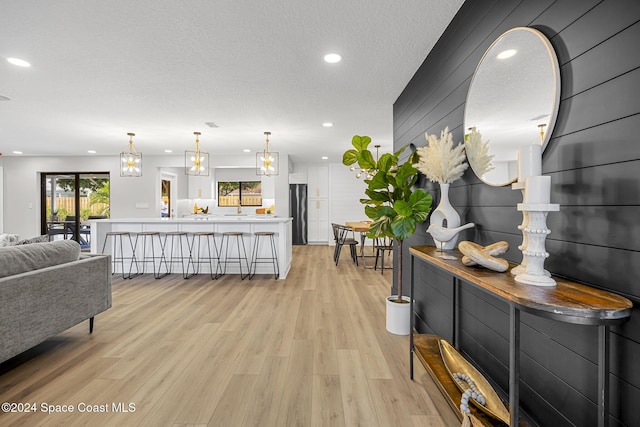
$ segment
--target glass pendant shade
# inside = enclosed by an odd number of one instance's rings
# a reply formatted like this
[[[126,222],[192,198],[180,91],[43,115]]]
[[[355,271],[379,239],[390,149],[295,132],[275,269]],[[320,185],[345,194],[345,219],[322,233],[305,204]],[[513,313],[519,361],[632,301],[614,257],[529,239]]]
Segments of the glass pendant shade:
[[[209,153],[201,148],[199,144],[199,140],[200,132],[194,132],[194,135],[196,135],[195,148],[194,150],[185,150],[185,175],[202,176],[209,176],[210,172],[209,161]]]
[[[278,175],[279,171],[279,152],[274,152],[269,150],[269,135],[272,133],[267,131],[263,133],[266,135],[266,141],[265,150],[260,152],[256,152],[256,175],[260,175],[269,176]]]
[[[120,155],[120,177],[142,177],[142,153],[138,152],[133,144],[132,138],[136,135],[133,133],[126,133],[130,138],[128,151],[123,151]]]

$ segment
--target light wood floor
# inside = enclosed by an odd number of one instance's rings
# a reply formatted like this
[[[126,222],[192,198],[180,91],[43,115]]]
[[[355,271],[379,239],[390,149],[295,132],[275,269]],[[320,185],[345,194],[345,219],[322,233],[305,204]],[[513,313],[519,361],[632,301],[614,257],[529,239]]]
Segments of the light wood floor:
[[[331,246],[294,246],[293,267],[286,280],[273,280],[272,276],[257,276],[250,282],[231,275],[212,282],[207,275],[184,280],[177,274],[155,281],[150,274],[130,280],[113,279],[113,308],[97,316],[93,335],[89,335],[86,321],[0,366],[0,402],[36,403],[37,413],[0,413],[0,426],[28,425],[173,426],[434,426],[455,425],[457,421],[418,361],[414,382],[409,379],[408,337],[396,336],[385,331],[385,298],[389,293],[392,270],[385,270],[385,274],[353,265],[346,250],[338,266],[333,265]],[[74,413],[42,414],[42,404],[74,406]],[[110,412],[98,413],[78,412],[85,403]],[[133,403],[135,411],[115,413],[113,404],[127,407]],[[439,415],[437,408],[442,407],[445,419]]]

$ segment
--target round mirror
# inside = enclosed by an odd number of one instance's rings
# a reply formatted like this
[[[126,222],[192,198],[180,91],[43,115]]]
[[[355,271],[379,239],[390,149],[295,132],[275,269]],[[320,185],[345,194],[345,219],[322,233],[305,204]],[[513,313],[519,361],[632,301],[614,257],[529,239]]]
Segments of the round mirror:
[[[560,78],[558,62],[554,50],[547,38],[540,32],[532,28],[518,27],[505,32],[490,46],[477,67],[471,82],[466,102],[464,120],[465,128],[469,133],[473,128],[481,134],[491,160],[487,168],[487,158],[478,160],[474,155],[468,157],[469,164],[482,181],[490,185],[501,186],[514,182],[517,177],[517,167],[518,147],[525,145],[542,144],[543,151],[552,133],[558,109],[560,94]]]

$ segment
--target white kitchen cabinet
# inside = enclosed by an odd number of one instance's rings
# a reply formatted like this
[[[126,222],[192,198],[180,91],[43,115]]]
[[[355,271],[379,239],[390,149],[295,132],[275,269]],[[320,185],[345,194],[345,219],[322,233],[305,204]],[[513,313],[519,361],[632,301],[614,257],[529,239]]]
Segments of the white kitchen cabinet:
[[[308,199],[328,199],[329,193],[329,168],[325,166],[320,167],[309,167],[307,172],[308,194]]]
[[[329,204],[328,199],[315,199],[313,200],[309,199],[308,202],[308,242],[312,244],[315,243],[328,243],[329,235]]]
[[[307,171],[308,228],[307,237],[309,243],[324,244],[328,243],[330,238],[329,221],[329,168],[324,166],[319,167],[309,167]]]

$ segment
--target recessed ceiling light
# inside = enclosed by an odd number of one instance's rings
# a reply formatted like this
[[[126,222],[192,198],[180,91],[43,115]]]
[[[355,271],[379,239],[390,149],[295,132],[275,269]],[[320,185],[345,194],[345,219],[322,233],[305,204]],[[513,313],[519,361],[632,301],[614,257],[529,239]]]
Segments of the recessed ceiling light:
[[[248,153],[252,151],[249,149],[243,149],[243,152]]]
[[[496,57],[498,59],[506,59],[514,56],[517,52],[517,50],[513,49],[509,49],[499,53]]]
[[[94,150],[88,150],[87,152],[90,154],[96,154],[96,151]]]
[[[327,160],[328,158],[328,156],[322,156],[322,158],[321,156],[322,160]]]
[[[24,67],[30,67],[31,65],[30,63],[24,60],[17,58],[7,58],[7,61],[12,64],[17,66]]]
[[[24,153],[20,151],[19,151],[12,151],[13,155],[14,154],[20,155]]]
[[[324,56],[324,60],[328,63],[335,63],[340,62],[342,58],[341,57],[339,54],[333,53],[331,53]]]
[[[165,149],[164,152],[167,153],[173,153],[173,150],[169,149]]]
[[[322,126],[327,127],[332,127],[333,125],[334,124],[330,122],[326,122],[322,124]]]

